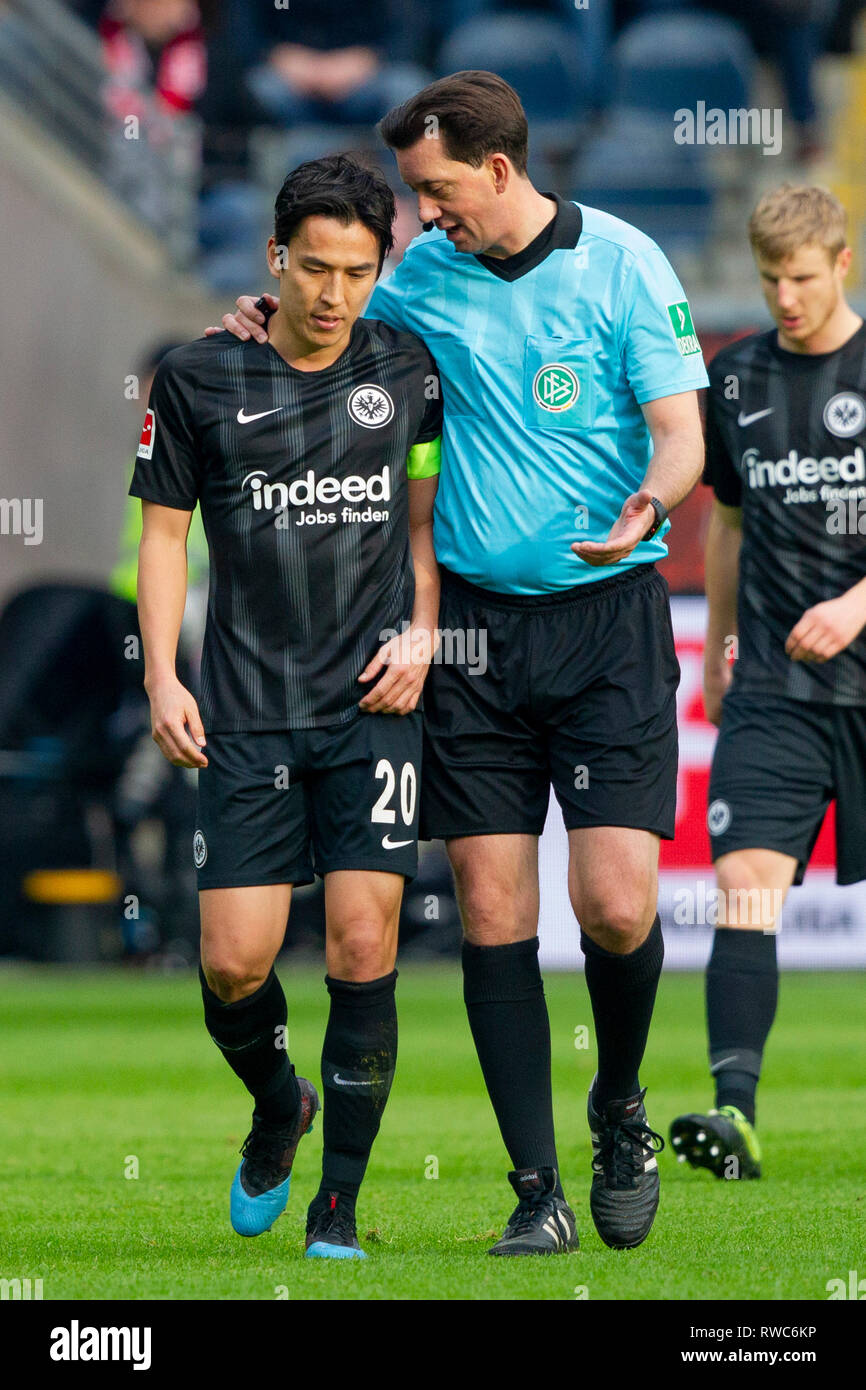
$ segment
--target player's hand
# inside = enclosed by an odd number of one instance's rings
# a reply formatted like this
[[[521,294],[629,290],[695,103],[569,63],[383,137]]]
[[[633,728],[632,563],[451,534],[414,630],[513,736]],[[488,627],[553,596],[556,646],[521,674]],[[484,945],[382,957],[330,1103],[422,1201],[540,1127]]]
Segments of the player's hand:
[[[251,337],[261,344],[269,341],[265,315],[255,307],[256,299],[249,295],[241,295],[236,301],[238,313],[226,313],[222,319],[222,327],[210,326],[205,329],[205,336],[211,336],[224,330],[243,340],[247,340]],[[278,308],[279,298],[267,293],[261,296],[274,311]]]
[[[718,727],[721,722],[723,697],[731,683],[734,668],[726,662],[720,667],[708,668],[705,664],[703,680],[703,699],[705,718],[712,724]]]
[[[205,734],[196,701],[177,679],[173,678],[148,689],[151,708],[152,736],[163,754],[173,765],[192,768],[206,767],[209,761],[202,750],[205,746]]]
[[[601,566],[613,564],[626,557],[642,539],[655,519],[655,512],[651,504],[652,495],[646,488],[626,498],[619,517],[604,542],[583,541],[572,544],[570,549],[581,559],[592,566]]]
[[[786,653],[793,660],[821,663],[831,659],[847,647],[860,633],[866,622],[862,599],[858,595],[848,592],[834,599],[822,602],[808,609],[789,633],[785,646]]]
[[[365,683],[374,679],[380,672],[385,671],[373,689],[359,701],[360,708],[366,712],[405,715],[416,708],[431,661],[439,642],[439,633],[420,628],[409,628],[384,644],[357,679]]]

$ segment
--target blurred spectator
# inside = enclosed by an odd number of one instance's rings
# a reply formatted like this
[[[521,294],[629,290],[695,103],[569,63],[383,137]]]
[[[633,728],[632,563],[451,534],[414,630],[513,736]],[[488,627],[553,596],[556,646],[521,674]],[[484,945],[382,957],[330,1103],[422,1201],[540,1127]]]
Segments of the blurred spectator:
[[[109,102],[114,113],[121,119],[130,114],[142,114],[140,95],[143,91],[152,91],[161,110],[168,112],[191,112],[205,88],[207,57],[200,10],[196,0],[110,0],[99,21],[98,30],[102,43],[105,62],[112,79],[109,90]]]
[[[188,127],[175,131],[178,118],[190,115],[205,86],[207,59],[200,9],[195,0],[110,0],[98,21],[98,32],[109,79],[103,94],[110,122],[106,177],[111,186],[155,230],[174,224],[174,213],[179,193],[180,167],[177,154],[193,136]],[[191,147],[185,161],[189,178],[197,178],[198,152]]]
[[[743,25],[759,54],[768,57],[777,67],[782,85],[785,114],[795,126],[795,159],[811,160],[824,152],[823,124],[815,93],[815,66],[827,49],[841,0],[698,0],[698,4],[690,4],[685,0],[628,0],[619,14],[631,17],[697,8],[719,12]]]
[[[743,22],[758,51],[771,57],[778,68],[784,93],[786,112],[796,127],[795,157],[799,160],[813,159],[824,153],[825,139],[822,119],[815,92],[815,66],[825,52],[840,0],[708,0],[709,5]]]
[[[373,124],[389,108],[425,84],[430,76],[414,59],[424,46],[429,16],[419,0],[363,0],[348,7],[340,0],[294,0],[283,8],[262,0],[222,0],[208,29],[209,79],[199,110],[205,123],[203,176],[199,228],[199,269],[213,289],[231,294],[260,277],[263,267],[263,245],[270,229],[270,199],[250,180],[248,143],[251,130],[259,124],[286,128],[285,169],[351,143],[377,149]],[[345,134],[345,126],[363,128]]]
[[[342,0],[293,0],[285,9],[259,3],[253,7],[240,0],[230,0],[241,23],[246,26],[259,60],[247,76],[247,86],[264,114],[273,122],[289,126],[308,123],[371,124],[426,83],[430,75],[404,55],[415,50],[412,31],[413,5],[390,5],[384,0],[357,0],[349,6]]]
[[[247,180],[245,114],[238,103],[226,100],[231,89],[225,78],[226,70],[253,59],[252,50],[244,51],[218,0],[110,0],[96,23],[110,80],[104,98],[114,125],[110,146],[109,182],[156,231],[165,227],[179,189],[171,166],[160,156],[173,149],[199,197],[197,270],[218,292],[233,290],[258,269],[261,216],[257,191]],[[202,152],[199,129],[184,130],[184,146],[177,146],[176,117],[196,113],[213,124],[207,131]],[[137,117],[140,127],[130,138],[129,117]],[[208,79],[215,58],[218,69]],[[235,76],[234,90],[244,85]]]

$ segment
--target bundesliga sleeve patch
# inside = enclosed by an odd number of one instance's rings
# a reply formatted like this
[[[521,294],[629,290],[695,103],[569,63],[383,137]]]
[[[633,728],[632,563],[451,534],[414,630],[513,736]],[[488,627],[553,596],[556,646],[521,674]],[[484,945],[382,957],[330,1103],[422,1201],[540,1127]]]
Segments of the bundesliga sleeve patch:
[[[152,458],[155,432],[155,418],[153,410],[148,408],[146,412],[140,438],[137,454],[137,458],[148,460]]]
[[[700,345],[694,329],[688,300],[666,305],[680,353],[683,357],[701,352]]]

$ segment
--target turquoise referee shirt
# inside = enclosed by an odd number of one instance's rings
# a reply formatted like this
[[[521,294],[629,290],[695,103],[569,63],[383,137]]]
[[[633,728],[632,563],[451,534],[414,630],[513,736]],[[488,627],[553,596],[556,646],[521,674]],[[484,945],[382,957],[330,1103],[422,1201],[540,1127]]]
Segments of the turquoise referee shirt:
[[[434,541],[441,564],[481,587],[508,593],[537,594],[599,581],[632,566],[664,557],[669,523],[615,566],[591,567],[569,550],[575,540],[604,541],[627,496],[639,489],[652,454],[652,442],[640,406],[654,399],[705,387],[708,381],[685,294],[665,255],[648,236],[614,216],[557,197],[555,218],[526,250],[505,261],[455,251],[445,234],[435,230],[414,240],[390,278],[376,287],[365,314],[422,337],[440,370],[445,411],[440,482],[435,509]]]

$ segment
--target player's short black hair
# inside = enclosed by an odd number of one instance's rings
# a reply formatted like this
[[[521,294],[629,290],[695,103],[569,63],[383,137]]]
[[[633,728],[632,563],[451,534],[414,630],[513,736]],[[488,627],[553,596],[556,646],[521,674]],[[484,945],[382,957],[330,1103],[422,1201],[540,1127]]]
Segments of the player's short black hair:
[[[331,217],[347,226],[359,221],[375,235],[380,247],[379,270],[394,244],[393,225],[396,214],[395,197],[381,171],[365,165],[350,155],[336,154],[303,163],[287,176],[276,198],[274,213],[274,237],[278,245],[287,246],[302,221],[309,216]]]
[[[490,154],[506,154],[519,174],[526,173],[529,141],[527,119],[517,92],[499,75],[485,70],[464,70],[436,80],[387,114],[377,126],[383,141],[393,150],[405,150],[422,138],[442,138],[449,158],[479,168]]]

